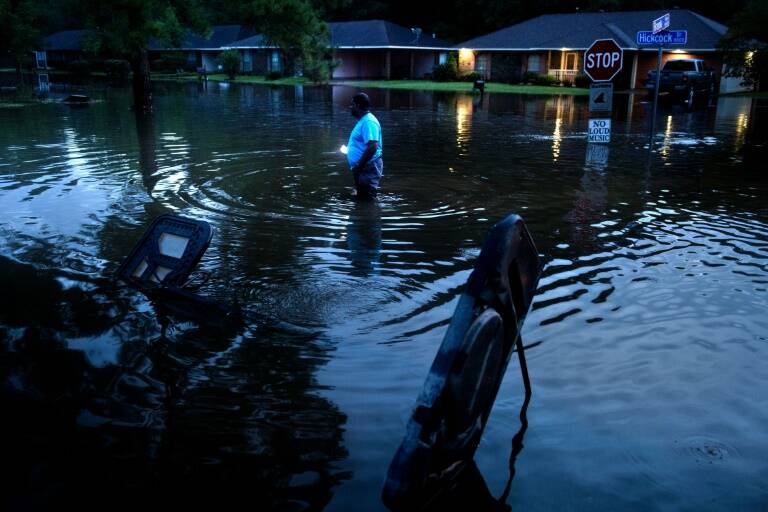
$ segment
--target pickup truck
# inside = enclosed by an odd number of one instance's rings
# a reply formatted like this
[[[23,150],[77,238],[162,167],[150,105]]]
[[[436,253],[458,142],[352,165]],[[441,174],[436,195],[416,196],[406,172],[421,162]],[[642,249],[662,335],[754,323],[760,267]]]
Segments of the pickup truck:
[[[713,70],[701,59],[676,59],[667,61],[662,68],[659,87],[660,94],[666,92],[678,98],[685,100],[690,107],[698,95],[712,95],[714,91],[715,78]],[[652,70],[648,75],[644,87],[652,92],[656,86],[656,71]]]

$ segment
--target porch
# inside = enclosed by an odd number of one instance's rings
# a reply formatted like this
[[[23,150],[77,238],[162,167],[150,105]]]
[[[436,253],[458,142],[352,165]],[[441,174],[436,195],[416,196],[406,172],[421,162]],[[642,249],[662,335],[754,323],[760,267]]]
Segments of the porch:
[[[574,82],[576,76],[582,73],[581,66],[583,58],[583,52],[577,51],[570,51],[566,49],[558,51],[549,50],[548,55],[548,65],[547,74],[559,81]]]

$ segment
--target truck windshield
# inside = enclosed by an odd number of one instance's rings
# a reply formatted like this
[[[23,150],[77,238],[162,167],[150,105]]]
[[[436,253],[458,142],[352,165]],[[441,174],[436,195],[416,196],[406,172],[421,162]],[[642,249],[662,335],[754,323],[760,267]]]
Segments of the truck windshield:
[[[677,60],[674,60],[666,62],[663,69],[666,71],[696,71],[695,61]]]

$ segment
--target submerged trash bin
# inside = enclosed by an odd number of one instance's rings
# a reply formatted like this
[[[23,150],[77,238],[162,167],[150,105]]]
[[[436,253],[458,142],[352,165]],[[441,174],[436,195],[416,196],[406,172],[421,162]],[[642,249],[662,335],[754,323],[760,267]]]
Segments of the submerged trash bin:
[[[441,479],[456,473],[457,468],[472,461],[514,347],[523,350],[519,334],[536,290],[541,270],[540,260],[532,239],[521,217],[512,214],[495,225],[490,231],[460,299],[406,428],[406,434],[390,465],[382,495],[385,505],[394,510],[418,510],[438,491]]]
[[[473,86],[473,91],[476,90],[480,92],[481,94],[484,93],[485,81],[481,79],[479,79],[474,81]]]

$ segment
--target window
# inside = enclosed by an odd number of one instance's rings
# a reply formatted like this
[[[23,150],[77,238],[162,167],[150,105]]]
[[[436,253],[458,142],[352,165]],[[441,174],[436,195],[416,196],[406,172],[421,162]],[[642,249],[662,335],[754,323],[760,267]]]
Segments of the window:
[[[485,54],[482,54],[477,57],[475,64],[475,71],[481,75],[486,76],[489,70],[489,55]]]
[[[37,68],[40,69],[46,69],[47,67],[47,59],[46,52],[44,51],[35,51],[36,63]]]
[[[438,63],[441,64],[445,64],[447,61],[447,52],[440,52],[438,58]]]
[[[275,71],[277,72],[281,71],[280,54],[278,50],[274,50],[271,54],[270,67],[271,71]]]
[[[666,62],[664,66],[664,70],[669,71],[696,71],[696,65],[695,61],[687,60],[671,60]]]
[[[531,72],[540,72],[540,55],[528,55],[528,63],[527,70]]]

